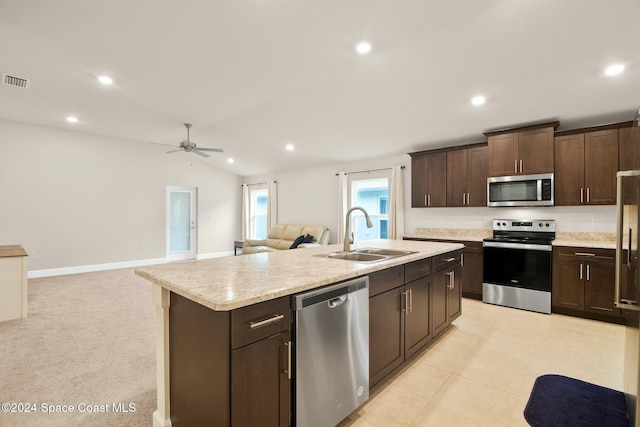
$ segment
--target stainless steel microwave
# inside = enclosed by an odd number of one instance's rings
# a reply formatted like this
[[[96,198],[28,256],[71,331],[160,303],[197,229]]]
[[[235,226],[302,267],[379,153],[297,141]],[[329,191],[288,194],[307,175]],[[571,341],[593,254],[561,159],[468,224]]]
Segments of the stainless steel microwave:
[[[545,174],[523,175],[496,177],[491,177],[487,179],[487,205],[490,207],[508,207],[531,206],[554,206],[554,173],[547,173]]]

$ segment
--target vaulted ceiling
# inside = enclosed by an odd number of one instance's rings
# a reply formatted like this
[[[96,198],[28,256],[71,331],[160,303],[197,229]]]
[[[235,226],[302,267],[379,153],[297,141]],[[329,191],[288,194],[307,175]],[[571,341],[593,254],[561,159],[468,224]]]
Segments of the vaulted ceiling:
[[[437,0],[343,0],[113,0],[101,2],[81,0],[0,0],[0,73],[28,79],[27,89],[0,84],[0,118],[120,138],[161,151],[170,148],[150,143],[176,144],[187,137],[182,123],[192,123],[191,140],[200,146],[224,148],[224,153],[213,153],[205,161],[239,175],[255,175],[400,154],[425,149],[483,141],[482,131],[558,119],[563,129],[631,120],[640,104],[640,2],[636,0]],[[624,72],[608,78],[603,71],[611,64],[623,64]],[[372,45],[371,53],[360,55],[353,48],[364,39]],[[487,99],[483,106],[473,106],[469,100],[479,94]],[[111,76],[113,84],[106,87],[96,80],[101,75]],[[78,123],[67,123],[66,116],[77,116]],[[296,146],[292,152],[285,149],[287,143]]]

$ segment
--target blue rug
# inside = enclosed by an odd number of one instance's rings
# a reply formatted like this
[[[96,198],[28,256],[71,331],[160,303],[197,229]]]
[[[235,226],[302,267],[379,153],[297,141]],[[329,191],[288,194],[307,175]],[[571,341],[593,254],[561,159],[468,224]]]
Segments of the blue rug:
[[[576,427],[606,427],[628,427],[626,405],[624,393],[575,379],[559,375],[543,375],[536,379],[528,402],[524,411],[525,420],[532,426],[539,427],[567,426]]]

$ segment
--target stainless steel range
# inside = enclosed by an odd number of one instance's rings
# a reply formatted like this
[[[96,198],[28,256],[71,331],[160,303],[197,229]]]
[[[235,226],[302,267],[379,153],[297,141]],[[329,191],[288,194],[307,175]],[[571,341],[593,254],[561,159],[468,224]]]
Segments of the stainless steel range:
[[[483,302],[544,313],[551,314],[552,266],[552,242],[555,238],[555,220],[516,220],[498,219],[493,221],[493,237],[483,240]]]

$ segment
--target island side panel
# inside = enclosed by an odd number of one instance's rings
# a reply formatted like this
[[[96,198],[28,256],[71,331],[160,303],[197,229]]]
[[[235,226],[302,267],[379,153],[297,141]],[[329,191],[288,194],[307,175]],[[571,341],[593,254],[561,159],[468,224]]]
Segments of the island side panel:
[[[203,425],[230,425],[229,373],[230,369],[230,344],[229,340],[230,316],[229,312],[217,312],[172,292],[170,298],[169,324],[171,421],[173,427]]]

